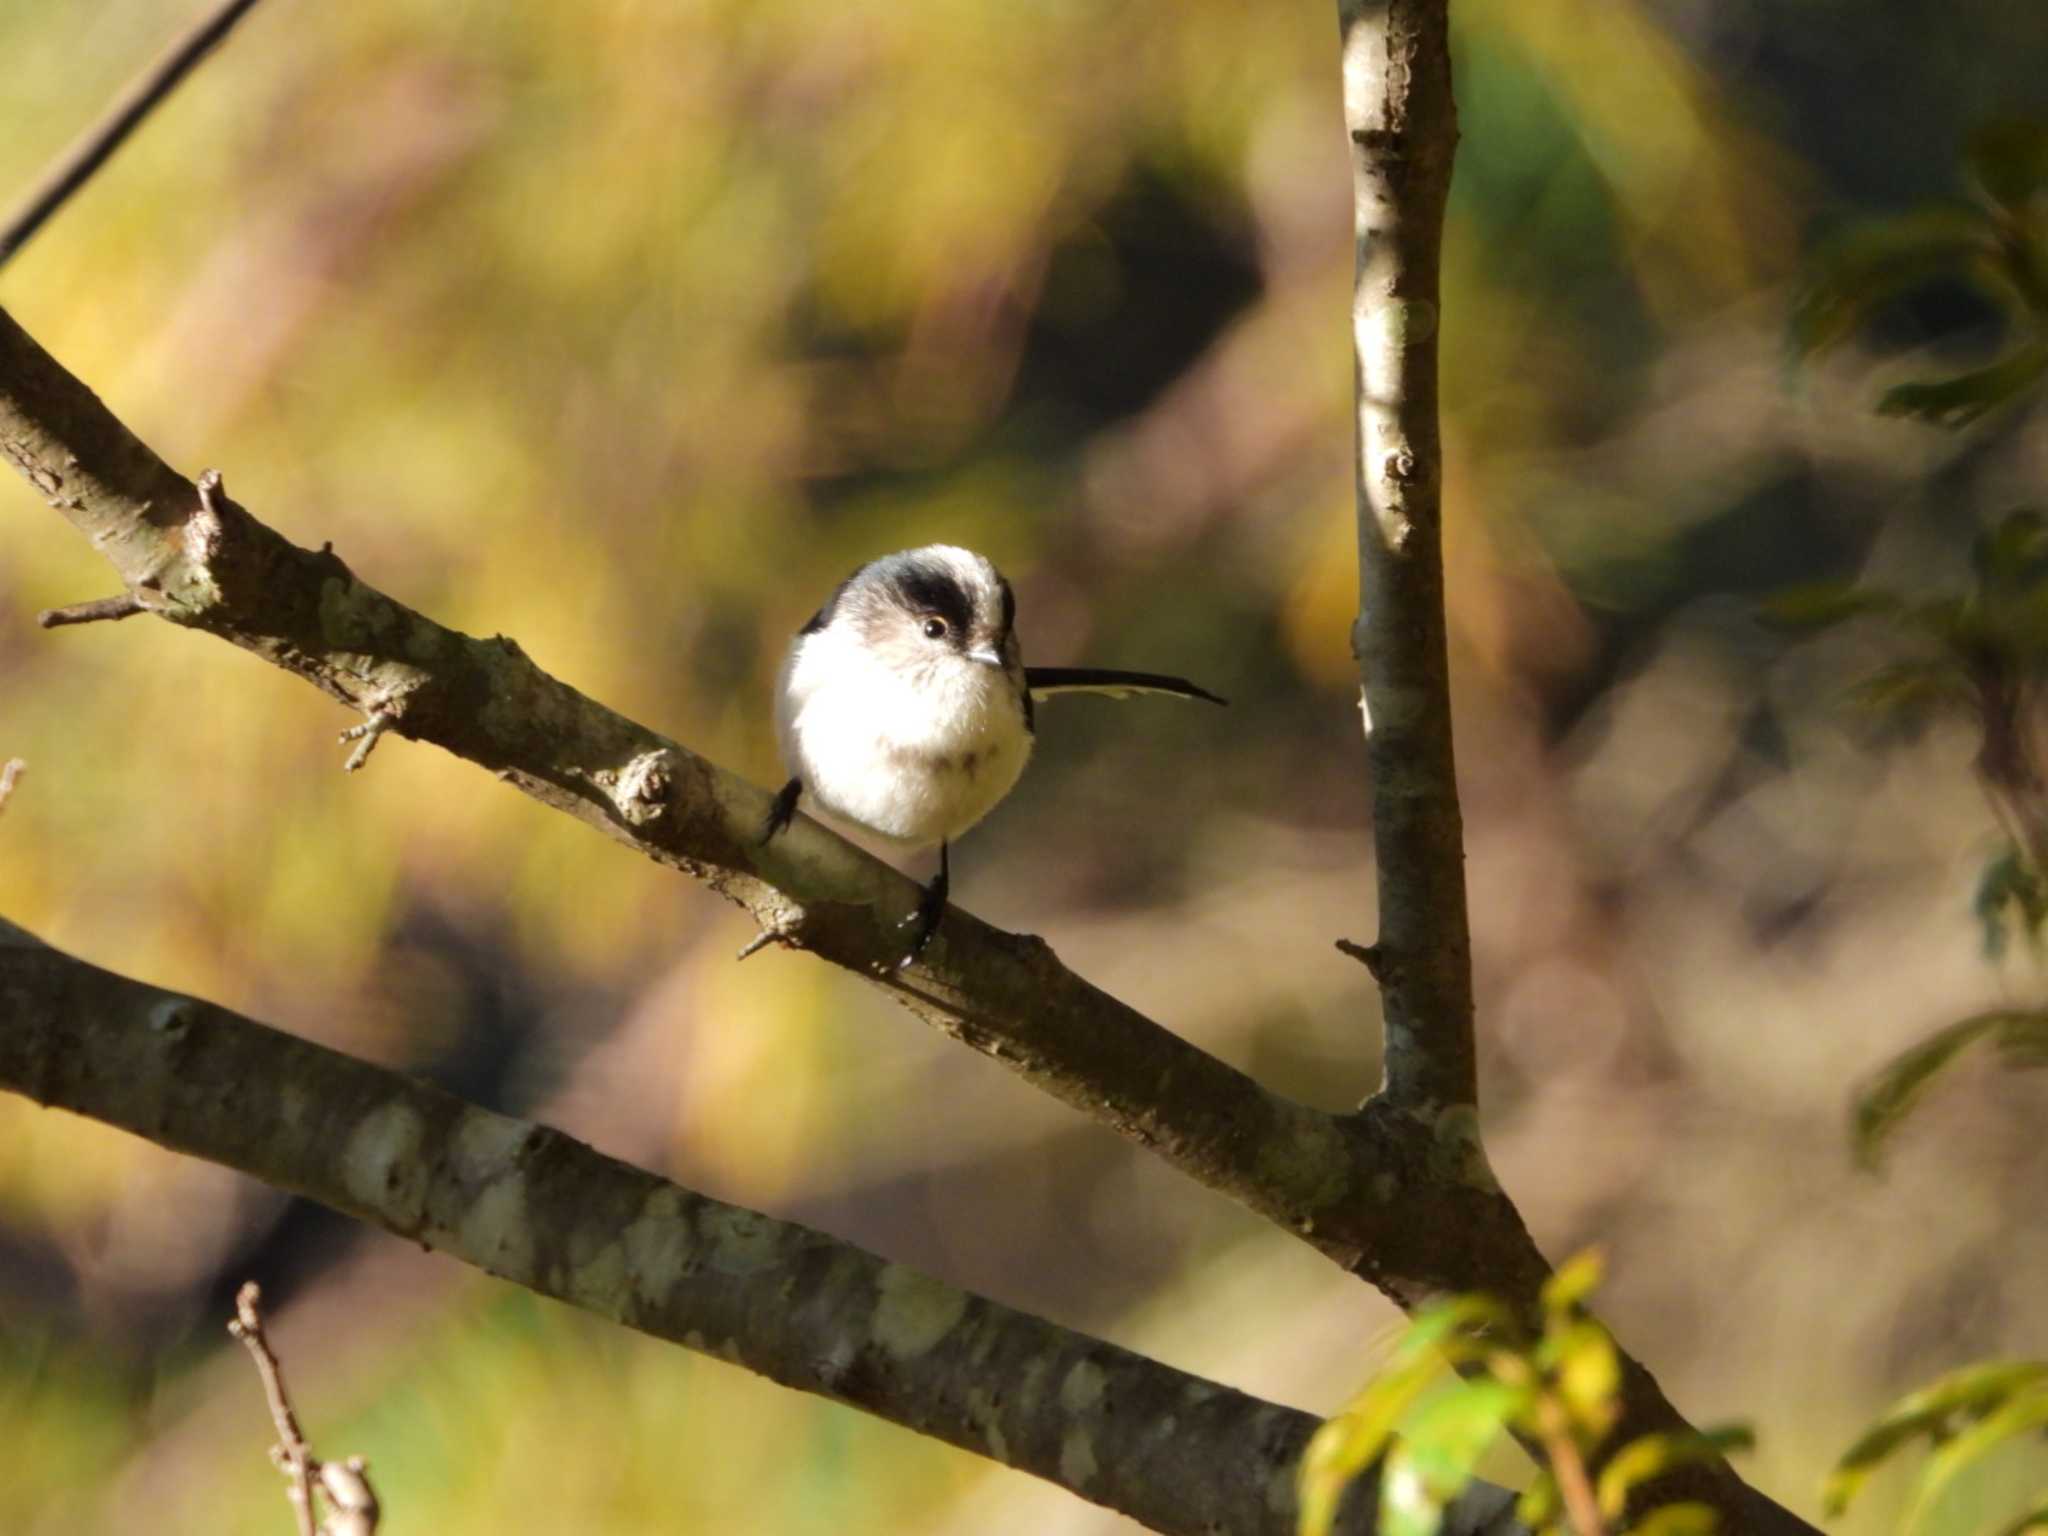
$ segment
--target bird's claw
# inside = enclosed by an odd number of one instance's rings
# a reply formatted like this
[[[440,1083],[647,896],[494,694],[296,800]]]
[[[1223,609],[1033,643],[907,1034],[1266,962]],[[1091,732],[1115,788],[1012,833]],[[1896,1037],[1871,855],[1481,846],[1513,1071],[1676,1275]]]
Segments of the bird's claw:
[[[759,842],[764,846],[789,825],[793,819],[802,790],[801,778],[791,778],[776,795],[766,818]]]
[[[936,932],[945,903],[945,892],[941,889],[926,889],[914,913],[899,922],[898,927],[913,929],[908,951],[896,962],[895,970],[906,969],[919,959]]]

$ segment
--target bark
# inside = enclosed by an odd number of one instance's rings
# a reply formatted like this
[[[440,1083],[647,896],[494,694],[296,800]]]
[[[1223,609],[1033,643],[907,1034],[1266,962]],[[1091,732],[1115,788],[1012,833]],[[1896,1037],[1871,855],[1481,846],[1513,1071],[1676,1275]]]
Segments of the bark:
[[[431,742],[717,891],[771,931],[882,988],[913,1013],[1312,1245],[1407,1308],[1446,1293],[1485,1289],[1532,1313],[1549,1267],[1485,1162],[1474,1106],[1383,1092],[1355,1114],[1330,1116],[1274,1094],[1068,971],[1040,938],[1003,933],[952,907],[918,965],[899,971],[900,925],[921,894],[911,881],[804,816],[766,847],[758,836],[773,797],[544,673],[506,636],[481,639],[450,630],[366,584],[330,549],[304,550],[258,521],[205,476],[206,492],[168,466],[0,310],[0,453],[103,554],[143,611],[252,651],[365,714],[367,729],[350,764],[385,734]],[[1725,1465],[1675,1474],[1655,1485],[1660,1497],[1702,1498],[1731,1516],[1730,1529],[1805,1533],[1809,1527],[1744,1486]],[[1683,1427],[1683,1421],[1640,1364],[1625,1360],[1623,1434]],[[1424,1042],[1431,1020],[1417,1011],[1409,1037]]]
[[[130,434],[96,398],[0,310],[0,451],[106,556],[144,611],[246,648],[364,713],[371,727],[356,751],[388,734],[434,743],[654,859],[703,881],[781,939],[850,970],[939,1028],[1351,1266],[1370,1253],[1378,1270],[1426,1279],[1447,1269],[1443,1246],[1484,1225],[1485,1189],[1446,1189],[1446,1224],[1418,1232],[1399,1198],[1438,1176],[1447,1152],[1426,1126],[1333,1117],[1278,1096],[1073,974],[1038,937],[1003,933],[952,907],[918,966],[899,971],[901,920],[917,906],[919,886],[804,816],[765,847],[759,837],[772,796],[547,675],[508,637],[481,639],[450,630],[366,584],[333,551],[297,548],[216,490],[206,497]]]
[[[1438,422],[1439,253],[1456,137],[1445,0],[1340,0],[1345,115],[1353,159],[1356,259],[1352,316],[1358,405],[1356,479],[1361,609],[1354,629],[1371,772],[1380,931],[1369,960],[1383,992],[1387,1098],[1430,1117],[1477,1104],[1469,930],[1451,724],[1441,539],[1442,458]]]
[[[164,1146],[240,1170],[548,1296],[907,1427],[1060,1486],[1164,1533],[1292,1536],[1296,1462],[1319,1421],[959,1289],[820,1232],[703,1196],[603,1155],[551,1128],[493,1113],[419,1081],[279,1032],[212,1004],[129,980],[62,954],[0,919],[0,1087],[129,1130]],[[1514,1536],[1509,1493],[1476,1483],[1453,1510],[1454,1529]],[[1368,1482],[1346,1503],[1345,1532],[1375,1530],[1378,1498]]]
[[[1438,403],[1441,244],[1457,134],[1446,0],[1338,0],[1345,119],[1351,145],[1356,257],[1352,313],[1358,409],[1356,483],[1361,608],[1353,631],[1372,780],[1380,933],[1374,945],[1355,950],[1380,982],[1385,1020],[1385,1082],[1362,1116],[1385,1126],[1405,1118],[1429,1126],[1441,1145],[1463,1147],[1472,1182],[1490,1179],[1479,1134],[1474,1008],[1462,830],[1453,747],[1441,534],[1443,472]],[[1728,1532],[1809,1532],[1810,1526],[1750,1488],[1723,1462],[1671,1474],[1643,1487],[1632,1507],[1695,1499],[1714,1507]],[[1483,1248],[1493,1272],[1468,1276],[1460,1288],[1491,1290],[1535,1320],[1538,1288],[1548,1269],[1504,1195]],[[1601,1449],[1608,1454],[1641,1435],[1689,1429],[1646,1368],[1623,1355],[1622,1416]]]

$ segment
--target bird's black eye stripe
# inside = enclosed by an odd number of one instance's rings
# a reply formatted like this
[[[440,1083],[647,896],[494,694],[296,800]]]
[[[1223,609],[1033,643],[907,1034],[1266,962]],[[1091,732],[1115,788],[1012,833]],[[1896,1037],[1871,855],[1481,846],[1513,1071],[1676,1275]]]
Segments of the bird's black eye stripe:
[[[887,573],[887,578],[902,604],[913,613],[942,619],[951,633],[964,635],[971,625],[971,606],[967,594],[954,574],[945,567],[906,559]]]

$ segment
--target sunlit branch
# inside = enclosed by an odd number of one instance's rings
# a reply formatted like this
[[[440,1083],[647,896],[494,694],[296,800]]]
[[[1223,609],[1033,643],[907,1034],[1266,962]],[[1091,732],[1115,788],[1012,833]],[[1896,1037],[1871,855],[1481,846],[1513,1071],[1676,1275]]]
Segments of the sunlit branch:
[[[1380,928],[1373,944],[1340,943],[1380,984],[1385,1022],[1385,1083],[1360,1116],[1384,1125],[1410,1120],[1429,1126],[1446,1156],[1463,1158],[1466,1178],[1491,1180],[1479,1134],[1473,987],[1461,817],[1453,752],[1442,543],[1442,452],[1438,415],[1441,242],[1457,134],[1447,0],[1338,0],[1345,119],[1351,146],[1356,257],[1352,314],[1357,402],[1356,487],[1361,605],[1352,638],[1360,669],[1373,802]],[[1805,1533],[1812,1528],[1744,1484],[1723,1461],[1669,1475],[1643,1491],[1658,1502],[1685,1499],[1711,1504],[1731,1531]],[[1535,1307],[1548,1267],[1505,1198],[1470,1282],[1527,1311]],[[1622,1356],[1621,1417],[1606,1445],[1689,1428],[1644,1366]]]
[[[1358,1115],[1329,1116],[1275,1095],[1067,970],[1041,939],[1001,932],[952,907],[918,965],[898,971],[900,921],[920,899],[917,885],[804,816],[765,847],[758,835],[773,797],[542,672],[509,637],[476,638],[449,629],[363,583],[331,549],[301,549],[249,515],[215,483],[203,492],[132,435],[93,394],[0,310],[0,453],[109,560],[137,601],[163,620],[223,638],[318,686],[395,735],[434,743],[735,902],[783,944],[813,952],[882,988],[913,1013],[1301,1239],[1410,1308],[1447,1291],[1490,1289],[1516,1305],[1532,1306],[1549,1268],[1484,1163],[1469,1102],[1419,1114],[1420,1103],[1383,1094]],[[1698,1494],[1760,1531],[1808,1529],[1720,1467],[1690,1474]],[[1685,1427],[1647,1372],[1624,1357],[1624,1422],[1644,1430]]]
[[[605,707],[540,669],[506,636],[480,639],[448,629],[365,584],[331,549],[300,549],[246,513],[211,476],[196,485],[168,467],[0,311],[0,448],[52,505],[104,553],[142,606],[168,621],[230,640],[320,687],[367,717],[349,767],[385,735],[432,742],[662,863],[688,873],[744,909],[782,944],[808,950],[859,975],[926,1020],[1351,1266],[1368,1251],[1386,1273],[1419,1273],[1418,1235],[1395,1199],[1397,1168],[1420,1168],[1419,1151],[1393,1158],[1376,1131],[1283,1099],[1078,977],[1038,938],[1001,932],[952,907],[919,965],[898,971],[900,919],[917,905],[919,886],[804,816],[766,846],[759,838],[770,794]]]
[[[420,1081],[274,1030],[203,1001],[166,992],[70,958],[0,920],[0,1086],[255,1176],[511,1281],[646,1333],[731,1361],[793,1388],[829,1397],[1056,1484],[1162,1532],[1291,1536],[1295,1466],[1318,1421],[951,1286],[816,1231],[705,1197],[613,1159],[545,1126],[495,1114]],[[1506,1491],[1475,1484],[1454,1513],[1453,1529],[1512,1533]],[[1376,1525],[1376,1490],[1365,1485],[1352,1500],[1343,1530],[1366,1533]],[[275,1385],[271,1399],[285,1443],[304,1445]]]
[[[1452,745],[1441,541],[1442,457],[1438,421],[1439,266],[1443,221],[1456,137],[1445,0],[1340,0],[1344,98],[1354,183],[1356,262],[1352,317],[1358,406],[1356,476],[1360,606],[1352,642],[1361,670],[1373,798],[1380,929],[1371,950],[1383,1000],[1387,1097],[1426,1114],[1477,1104],[1470,949],[1461,824]]]

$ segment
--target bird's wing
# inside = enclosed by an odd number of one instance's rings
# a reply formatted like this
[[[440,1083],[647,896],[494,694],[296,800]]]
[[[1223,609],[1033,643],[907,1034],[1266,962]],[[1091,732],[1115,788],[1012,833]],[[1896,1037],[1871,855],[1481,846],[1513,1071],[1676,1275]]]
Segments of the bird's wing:
[[[1059,693],[1086,692],[1124,698],[1147,693],[1202,700],[1223,706],[1227,701],[1187,680],[1159,674],[1088,668],[1027,667],[1026,671],[1027,689],[1033,698],[1042,698]]]

